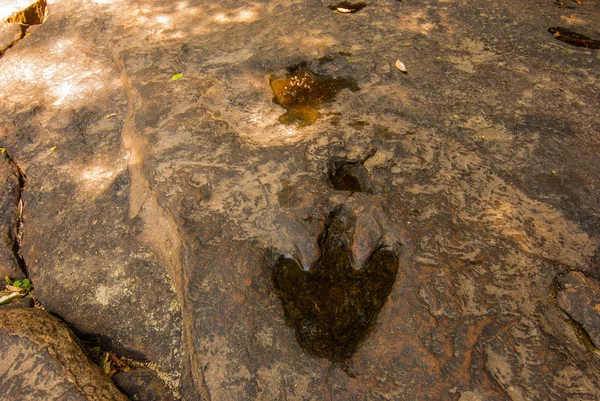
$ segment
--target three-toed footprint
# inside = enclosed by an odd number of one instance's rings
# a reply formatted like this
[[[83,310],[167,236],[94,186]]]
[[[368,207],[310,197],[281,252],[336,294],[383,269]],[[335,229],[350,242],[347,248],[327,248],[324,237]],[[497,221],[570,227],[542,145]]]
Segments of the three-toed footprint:
[[[273,279],[282,301],[287,323],[295,329],[298,342],[310,355],[327,358],[333,362],[343,362],[349,359],[369,332],[395,281],[398,268],[398,257],[392,250],[382,246],[374,251],[363,268],[359,270],[354,268],[351,248],[356,217],[350,208],[344,205],[339,205],[329,215],[325,231],[319,239],[321,256],[310,269],[305,270],[295,258],[288,256],[281,256],[276,264]]]

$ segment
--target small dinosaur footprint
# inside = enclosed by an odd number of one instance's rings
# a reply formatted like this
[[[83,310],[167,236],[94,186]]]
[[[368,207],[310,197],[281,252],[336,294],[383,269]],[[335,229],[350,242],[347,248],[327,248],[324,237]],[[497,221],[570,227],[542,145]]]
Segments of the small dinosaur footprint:
[[[319,239],[321,255],[310,270],[304,270],[296,259],[286,256],[279,257],[273,278],[282,300],[287,323],[295,329],[298,342],[310,355],[329,359],[333,362],[345,362],[350,359],[368,333],[393,286],[398,271],[398,258],[392,250],[381,247],[374,251],[362,269],[354,269],[351,248],[356,217],[348,207],[340,205],[330,213],[325,231]]]

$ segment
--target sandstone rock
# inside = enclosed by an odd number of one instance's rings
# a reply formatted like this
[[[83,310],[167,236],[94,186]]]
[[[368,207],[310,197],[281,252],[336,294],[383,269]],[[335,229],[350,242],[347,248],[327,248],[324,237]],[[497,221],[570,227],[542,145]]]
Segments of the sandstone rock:
[[[120,393],[108,377],[102,373],[100,369],[89,361],[72,332],[61,322],[44,311],[37,309],[17,309],[8,311],[0,310],[0,392],[4,399],[35,400],[52,400],[126,401],[127,397]]]
[[[42,23],[44,19],[46,10],[47,2],[46,0],[0,0],[0,21],[4,22],[25,24],[26,25],[34,25]]]
[[[600,284],[596,279],[586,277],[582,272],[569,272],[568,274],[557,277],[556,283],[557,287],[556,299],[559,306],[576,322],[582,326],[589,336],[595,347],[600,348]]]
[[[103,340],[111,348],[155,362],[180,379],[180,391],[186,400],[307,399],[486,399],[598,399],[600,362],[579,340],[547,294],[555,276],[570,266],[583,266],[591,260],[599,233],[598,160],[598,58],[591,53],[562,52],[546,31],[551,19],[560,19],[564,11],[550,4],[539,13],[531,13],[530,5],[483,0],[477,4],[447,3],[373,2],[357,14],[339,15],[318,2],[190,1],[167,7],[159,0],[96,2],[65,0],[51,5],[48,20],[0,59],[0,126],[3,144],[27,171],[23,253],[41,302],[79,331]],[[297,342],[271,281],[274,256],[291,255],[307,270],[319,257],[318,237],[324,232],[326,217],[342,203],[357,215],[352,252],[358,267],[381,245],[400,243],[399,276],[370,333],[345,367],[308,355]],[[344,89],[320,106],[313,125],[279,124],[284,109],[273,102],[270,80],[303,61],[318,75],[353,78],[359,91]],[[372,179],[382,190],[351,193],[333,188],[327,174],[331,160],[359,161],[371,148],[378,151],[356,175]],[[598,20],[598,10],[583,6],[577,10],[582,25]],[[399,57],[411,67],[409,76],[388,67]]]
[[[3,153],[0,157],[0,246],[0,277],[4,284],[4,277],[8,276],[14,279],[24,278],[25,274],[22,270],[20,264],[20,258],[18,254],[18,241],[17,243],[18,228],[20,223],[19,216],[19,203],[21,196],[21,185],[19,172],[15,167]]]
[[[113,376],[112,378],[115,383],[131,400],[142,401],[175,401],[175,398],[167,386],[155,373],[148,369],[143,368],[139,368],[128,372],[120,372]]]
[[[32,178],[24,194],[24,234],[22,252],[39,301],[52,313],[62,317],[80,337],[114,353],[152,363],[176,380],[181,373],[182,356],[181,341],[182,331],[179,301],[163,262],[139,236],[145,226],[161,235],[163,230],[151,221],[144,222],[135,215],[149,204],[132,193],[130,175],[127,168],[127,153],[122,149],[121,134],[127,109],[126,91],[122,88],[110,49],[106,47],[112,27],[100,10],[93,11],[74,3],[60,3],[51,9],[48,20],[0,60],[3,88],[10,99],[11,116],[2,121],[18,127],[14,137],[3,136],[3,146],[19,154],[18,161]],[[64,24],[66,17],[80,22],[76,24]],[[44,80],[29,76],[32,72],[38,77],[49,74]],[[25,98],[31,99],[24,104],[19,101]],[[95,26],[93,36],[89,26]],[[94,22],[86,20],[94,15]],[[19,72],[8,72],[17,67]],[[19,144],[24,139],[29,145]]]
[[[20,25],[15,23],[0,23],[0,56],[11,46],[17,41],[21,39],[22,33],[22,29]]]

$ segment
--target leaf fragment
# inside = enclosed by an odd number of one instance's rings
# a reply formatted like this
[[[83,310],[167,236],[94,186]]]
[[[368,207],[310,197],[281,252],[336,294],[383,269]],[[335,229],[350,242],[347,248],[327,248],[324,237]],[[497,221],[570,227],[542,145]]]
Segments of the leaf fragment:
[[[22,296],[22,294],[18,292],[13,292],[6,295],[1,295],[0,298],[0,305],[6,304],[17,298],[21,298]]]
[[[108,375],[111,370],[111,362],[109,359],[109,353],[107,352],[105,352],[104,357],[102,362],[102,366],[104,373]]]
[[[13,292],[20,293],[25,292],[25,289],[20,287],[21,286],[7,285],[6,287],[8,291],[15,293]]]
[[[184,73],[180,73],[173,75],[171,78],[171,80],[175,81],[181,79],[183,77]]]
[[[397,59],[395,63],[395,67],[400,71],[406,74],[407,74],[407,70],[405,65],[401,60]]]

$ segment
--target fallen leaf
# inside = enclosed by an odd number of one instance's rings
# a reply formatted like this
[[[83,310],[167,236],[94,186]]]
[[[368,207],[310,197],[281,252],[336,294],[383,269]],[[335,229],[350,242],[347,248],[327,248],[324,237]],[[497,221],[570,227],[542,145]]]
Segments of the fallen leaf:
[[[50,148],[50,152],[54,152],[56,148],[56,145],[55,145]]]
[[[6,286],[7,290],[8,290],[14,293],[15,292],[20,293],[25,291],[25,289],[23,288],[11,285],[8,285]]]
[[[10,302],[16,298],[21,298],[22,296],[23,295],[17,292],[12,292],[12,293],[5,295],[0,296],[0,305],[2,305]]]
[[[395,67],[402,72],[406,74],[407,72],[407,70],[403,62],[398,59],[395,63]]]
[[[183,77],[184,73],[179,73],[174,75],[173,75],[171,79],[174,81],[181,79]]]
[[[105,117],[105,119],[109,119],[117,115],[115,114],[117,113],[109,113],[111,114],[107,114]]]

